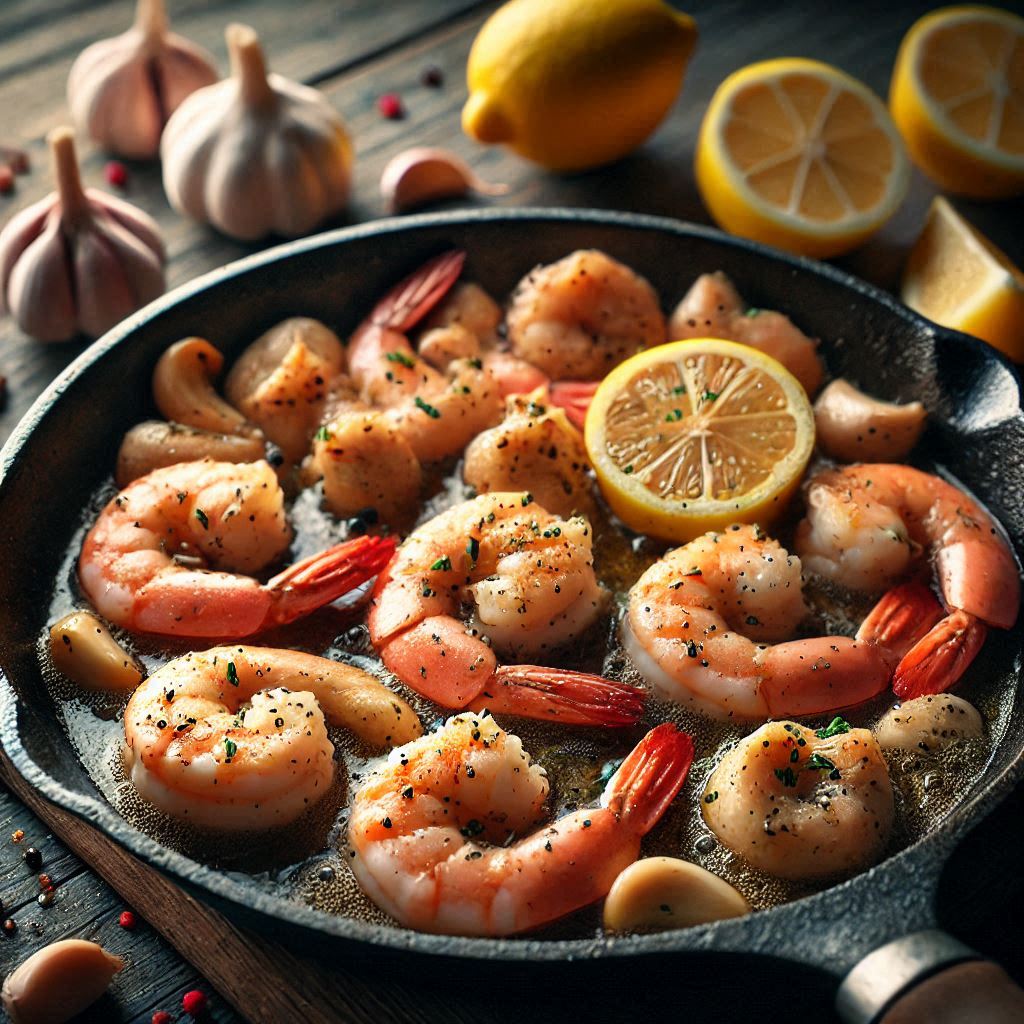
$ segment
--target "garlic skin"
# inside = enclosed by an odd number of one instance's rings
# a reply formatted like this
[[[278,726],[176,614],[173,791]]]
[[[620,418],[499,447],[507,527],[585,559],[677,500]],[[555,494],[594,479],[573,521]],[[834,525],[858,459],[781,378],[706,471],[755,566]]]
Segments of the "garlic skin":
[[[7,976],[2,986],[2,1003],[13,1024],[63,1024],[95,1002],[107,989],[112,978],[125,966],[121,958],[108,953],[97,943],[74,939],[53,942],[37,951]]]
[[[380,193],[391,211],[399,212],[440,199],[457,198],[472,192],[493,196],[505,194],[510,188],[504,184],[491,184],[479,178],[468,164],[454,153],[441,148],[417,147],[402,151],[390,160],[383,171],[380,184]]]
[[[71,129],[58,127],[48,137],[58,191],[17,214],[0,233],[0,310],[7,308],[24,332],[42,342],[65,341],[81,333],[95,338],[164,292],[164,249],[157,224],[141,210],[100,190],[81,188]]]
[[[128,158],[149,159],[158,156],[161,134],[170,116],[189,94],[220,79],[210,53],[169,30],[163,0],[138,0],[134,25],[122,35],[92,44],[79,55],[70,71],[67,90],[68,103],[76,128],[112,153]]]
[[[161,141],[164,188],[172,207],[239,240],[258,240],[272,233],[290,237],[304,235],[346,206],[351,186],[353,150],[343,121],[320,92],[268,72],[256,33],[245,25],[230,25],[226,32],[233,77],[195,92],[183,103],[168,122]]]

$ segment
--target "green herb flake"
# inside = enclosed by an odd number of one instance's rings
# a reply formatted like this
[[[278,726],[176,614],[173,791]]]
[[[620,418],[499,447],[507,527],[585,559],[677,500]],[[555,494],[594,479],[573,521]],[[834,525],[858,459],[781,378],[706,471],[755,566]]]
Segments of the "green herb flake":
[[[448,571],[452,568],[450,558],[447,556],[443,556],[435,561],[430,568],[437,571]]]
[[[386,354],[387,361],[399,364],[407,368],[413,368],[415,365],[415,360],[401,351],[393,351]]]
[[[438,409],[426,402],[421,397],[416,396],[414,401],[416,406],[429,416],[430,418],[437,419],[441,418],[441,413]]]
[[[816,730],[816,737],[823,739],[827,739],[842,734],[850,732],[850,724],[842,717],[838,716],[831,721],[829,725],[822,729]]]
[[[667,422],[677,422],[681,420],[683,416],[682,410],[676,408],[666,415],[665,420]]]
[[[234,757],[237,751],[237,746],[235,742],[229,738],[225,738],[224,743],[226,755],[229,759]]]
[[[754,307],[749,307],[744,314],[744,316],[749,318],[753,318],[757,316],[761,313],[761,309]]]
[[[706,388],[701,397],[702,401],[713,402],[719,397],[719,393],[712,391]]]
[[[521,504],[524,508],[533,502],[533,496],[529,491],[523,494],[521,500]]]
[[[805,767],[809,769],[816,770],[835,771],[836,767],[834,763],[819,753],[813,752],[807,761]]]
[[[783,784],[786,788],[795,788],[797,784],[797,778],[791,766],[788,766],[784,769],[775,769],[774,774]]]
[[[478,560],[480,547],[479,540],[473,537],[470,537],[467,544],[466,552],[474,563]]]
[[[239,686],[239,682],[236,667],[233,661],[229,661],[227,664],[226,674],[228,683],[235,687]]]
[[[201,524],[205,530],[209,530],[209,519],[205,511],[198,507],[195,511],[195,517]]]
[[[708,792],[704,797],[705,804],[711,804],[715,802],[719,797],[718,791]]]
[[[634,465],[630,464],[625,466],[623,471],[627,475],[631,475],[634,471]]]
[[[333,439],[333,435],[326,426],[321,426],[317,431],[314,438],[319,441],[330,441]]]

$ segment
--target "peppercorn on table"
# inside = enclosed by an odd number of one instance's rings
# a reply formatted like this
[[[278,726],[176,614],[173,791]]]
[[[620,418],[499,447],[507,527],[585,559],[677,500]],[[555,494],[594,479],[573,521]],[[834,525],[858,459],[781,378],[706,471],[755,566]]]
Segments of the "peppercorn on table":
[[[133,860],[88,826],[43,803],[3,763],[0,772],[10,788],[0,794],[0,898],[3,904],[0,971],[5,974],[41,945],[65,937],[95,938],[130,961],[109,992],[83,1019],[99,1021],[148,1021],[161,1011],[188,1020],[182,998],[196,990],[207,998],[201,1019],[217,1021],[525,1020],[533,1017],[600,1020],[743,1019],[768,984],[793,994],[823,1022],[833,1019],[830,983],[779,964],[746,963],[726,974],[696,964],[632,966],[620,977],[609,969],[555,991],[537,991],[526,974],[514,985],[491,986],[484,966],[473,964],[460,984],[397,970],[300,954],[274,936],[241,929]],[[653,213],[710,224],[694,183],[693,153],[701,118],[715,87],[727,74],[752,61],[783,55],[827,59],[885,96],[899,40],[930,4],[871,0],[854,6],[822,2],[778,7],[745,0],[702,0],[686,5],[701,35],[680,95],[658,132],[633,155],[600,170],[570,175],[553,175],[499,147],[483,148],[460,131],[467,54],[476,32],[498,5],[474,0],[345,0],[282,4],[269,0],[166,0],[174,29],[213,52],[222,73],[227,69],[223,27],[237,20],[257,29],[272,69],[320,89],[346,122],[355,146],[354,188],[349,206],[329,227],[368,220],[388,213],[378,185],[387,160],[412,145],[447,147],[466,160],[482,179],[510,186],[505,194],[446,203],[595,207]],[[86,45],[126,30],[132,18],[132,0],[7,0],[0,8],[0,145],[24,148],[32,166],[5,195],[0,178],[0,224],[51,190],[45,144],[46,133],[69,120],[65,90],[70,63]],[[1024,794],[1017,794],[995,811],[957,851],[942,891],[943,927],[1024,978],[1024,886],[1015,862]],[[154,218],[167,239],[169,288],[264,246],[235,242],[178,215],[167,204],[156,162],[110,160],[85,138],[77,139],[84,184],[110,188]],[[83,339],[47,346],[31,340],[7,317],[0,320],[1,442],[41,391],[88,343]],[[915,170],[908,199],[875,239],[838,261],[855,273],[893,291],[935,189]],[[956,202],[960,210],[1019,264],[1024,263],[1024,200],[984,204]]]

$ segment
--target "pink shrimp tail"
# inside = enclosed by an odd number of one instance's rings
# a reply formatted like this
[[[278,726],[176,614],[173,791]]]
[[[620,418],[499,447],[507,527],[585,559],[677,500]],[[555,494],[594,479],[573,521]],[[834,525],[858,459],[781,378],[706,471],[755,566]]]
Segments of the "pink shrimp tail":
[[[902,659],[896,669],[893,679],[893,691],[903,699],[944,692],[954,685],[977,655],[987,636],[987,626],[975,616],[958,610],[945,617],[926,634]]]
[[[892,658],[893,664],[898,662],[946,615],[943,607],[929,588],[922,583],[912,582],[893,587],[881,598],[861,624],[856,635],[857,640],[876,643]]]
[[[381,537],[365,535],[337,545],[294,564],[265,584],[273,600],[264,626],[284,624],[295,620],[335,600],[376,576],[385,568],[394,553],[397,543],[395,537]]]
[[[432,310],[460,276],[466,256],[464,250],[451,250],[432,259],[400,282],[385,295],[374,308],[369,318],[371,324],[404,334]]]
[[[650,731],[625,759],[608,784],[601,803],[629,822],[630,827],[639,835],[645,835],[655,826],[678,793],[685,781],[694,757],[694,743],[689,734],[679,731],[672,723],[663,723]]]
[[[635,724],[643,713],[645,693],[640,689],[590,674],[531,665],[507,665],[498,667],[493,677],[471,707],[476,710],[483,709],[535,719],[556,721],[565,724],[623,727]]]
[[[553,383],[550,387],[550,399],[553,404],[562,408],[570,422],[580,430],[584,429],[587,412],[597,388],[600,382],[576,381],[562,381]]]

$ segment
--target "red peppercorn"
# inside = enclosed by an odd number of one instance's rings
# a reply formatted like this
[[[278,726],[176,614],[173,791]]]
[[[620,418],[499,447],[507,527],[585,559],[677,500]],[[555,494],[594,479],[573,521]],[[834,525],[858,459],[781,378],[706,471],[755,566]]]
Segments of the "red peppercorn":
[[[182,999],[182,1006],[185,1012],[193,1017],[197,1017],[206,1011],[207,1004],[207,997],[201,990],[191,990],[184,995]]]
[[[6,194],[14,190],[14,172],[8,165],[0,165],[0,194]]]
[[[168,1012],[160,1010],[162,1011],[157,1011],[152,1015],[151,1024],[170,1024],[172,1018]]]
[[[119,926],[128,930],[132,930],[136,927],[137,921],[136,917],[133,912],[129,910],[124,910],[119,917]]]
[[[104,172],[106,181],[111,185],[122,189],[127,184],[128,178],[128,171],[126,166],[119,161],[110,161],[105,166]]]
[[[387,93],[380,96],[378,100],[378,108],[380,112],[385,118],[392,119],[402,119],[405,115],[405,111],[400,96],[394,93]]]

